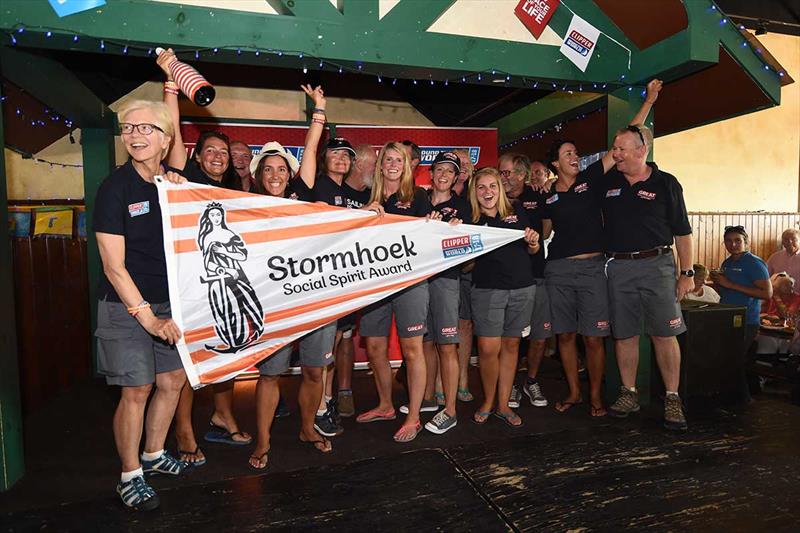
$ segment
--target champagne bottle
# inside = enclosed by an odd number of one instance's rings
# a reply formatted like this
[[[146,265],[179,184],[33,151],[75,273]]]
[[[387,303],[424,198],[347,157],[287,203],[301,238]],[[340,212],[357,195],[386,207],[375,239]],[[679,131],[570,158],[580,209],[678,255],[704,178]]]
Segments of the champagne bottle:
[[[212,103],[216,95],[214,87],[195,69],[191,66],[179,60],[175,57],[167,66],[170,70],[174,79],[180,90],[198,106],[206,106]],[[163,53],[165,49],[159,47],[155,49],[158,56]]]

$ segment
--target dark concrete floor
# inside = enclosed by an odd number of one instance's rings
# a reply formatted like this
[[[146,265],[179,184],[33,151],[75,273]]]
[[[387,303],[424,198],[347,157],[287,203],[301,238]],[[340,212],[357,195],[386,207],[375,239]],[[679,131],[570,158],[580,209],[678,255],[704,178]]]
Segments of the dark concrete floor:
[[[800,520],[796,497],[800,473],[800,409],[783,396],[764,394],[746,410],[706,409],[692,415],[687,433],[669,433],[661,428],[659,401],[631,420],[590,419],[586,405],[561,415],[551,407],[538,409],[525,402],[519,411],[526,425],[516,430],[493,418],[482,428],[468,421],[477,404],[459,404],[459,426],[441,437],[424,431],[411,444],[399,445],[390,440],[400,421],[362,425],[345,418],[345,433],[334,440],[335,451],[327,456],[297,444],[299,421],[296,413],[275,423],[269,472],[255,476],[246,466],[251,448],[201,443],[209,463],[180,478],[150,478],[162,501],[161,510],[146,515],[124,511],[113,490],[119,469],[109,425],[116,401],[114,390],[93,379],[25,420],[27,476],[0,497],[0,531],[237,530],[322,530],[609,531],[627,528],[638,530],[729,531],[794,531]],[[237,414],[245,430],[255,428],[252,407],[253,381],[237,384]],[[557,364],[546,359],[542,373],[544,389],[552,405],[565,389]],[[370,375],[360,373],[354,381],[358,411],[372,406],[376,398]],[[197,394],[195,426],[201,436],[210,415],[210,393],[204,389]],[[282,386],[290,407],[295,409],[296,378],[287,378]],[[471,372],[473,393],[480,391],[475,369]]]

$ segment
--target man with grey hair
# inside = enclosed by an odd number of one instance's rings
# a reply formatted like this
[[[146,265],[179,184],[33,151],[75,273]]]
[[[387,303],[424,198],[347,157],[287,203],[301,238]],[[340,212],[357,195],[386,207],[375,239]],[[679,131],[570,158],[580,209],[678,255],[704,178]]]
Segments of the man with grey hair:
[[[347,203],[347,207],[354,208],[358,208],[362,207],[368,203],[370,197],[377,156],[375,149],[371,145],[363,144],[355,148],[356,153],[352,168],[345,180],[343,187]]]
[[[782,249],[772,254],[767,260],[767,264],[770,276],[780,272],[785,272],[794,279],[800,279],[800,230],[793,228],[788,228],[782,234]],[[800,284],[795,284],[792,291],[797,294],[800,293]]]
[[[676,337],[686,330],[679,303],[686,293],[694,288],[691,227],[689,223],[681,186],[675,177],[659,169],[655,163],[648,163],[647,158],[653,138],[649,129],[640,125],[631,125],[618,131],[611,151],[615,167],[604,176],[598,189],[602,204],[606,240],[607,272],[612,328],[615,339],[616,356],[622,382],[620,396],[608,411],[612,416],[625,417],[639,409],[636,379],[639,356],[639,338],[642,320],[655,348],[656,360],[662,376],[666,392],[664,425],[669,429],[683,429],[687,428],[678,391],[680,372],[680,350]],[[680,274],[676,280],[675,259],[671,247],[674,242],[677,251]]]

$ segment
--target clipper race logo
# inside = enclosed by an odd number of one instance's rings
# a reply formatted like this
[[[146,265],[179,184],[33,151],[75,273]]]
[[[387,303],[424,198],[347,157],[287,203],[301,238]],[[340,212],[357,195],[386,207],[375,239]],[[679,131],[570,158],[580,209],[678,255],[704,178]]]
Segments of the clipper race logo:
[[[441,244],[442,248],[443,256],[447,258],[466,255],[472,253],[483,251],[483,246],[480,235],[466,235],[442,240]]]
[[[593,41],[586,37],[576,30],[572,30],[564,43],[582,56],[588,56],[595,44]]]
[[[207,285],[208,302],[215,322],[215,331],[226,346],[205,345],[206,349],[219,353],[234,353],[249,346],[258,340],[264,330],[263,311],[259,300],[250,282],[242,268],[242,263],[247,259],[248,253],[242,238],[227,227],[225,211],[218,202],[210,202],[200,218],[197,244],[202,253],[205,275],[201,276],[201,282]]]

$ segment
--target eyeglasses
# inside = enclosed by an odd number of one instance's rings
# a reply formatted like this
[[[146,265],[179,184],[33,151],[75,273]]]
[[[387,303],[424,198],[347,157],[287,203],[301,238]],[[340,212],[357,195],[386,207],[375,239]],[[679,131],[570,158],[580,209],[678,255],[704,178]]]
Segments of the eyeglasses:
[[[501,176],[506,178],[509,177],[512,173],[512,171],[510,170],[500,170],[499,173]]]
[[[156,125],[148,123],[135,124],[129,123],[119,123],[121,134],[131,134],[135,128],[140,134],[144,135],[148,135],[152,134],[155,129],[163,133],[164,133],[164,130]]]
[[[646,143],[640,128],[634,125],[630,125],[626,127],[626,130],[634,133],[638,134],[639,137],[643,145],[644,145],[648,144]]]

